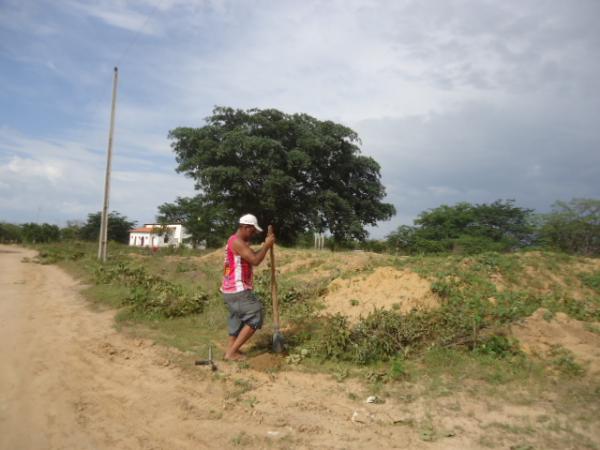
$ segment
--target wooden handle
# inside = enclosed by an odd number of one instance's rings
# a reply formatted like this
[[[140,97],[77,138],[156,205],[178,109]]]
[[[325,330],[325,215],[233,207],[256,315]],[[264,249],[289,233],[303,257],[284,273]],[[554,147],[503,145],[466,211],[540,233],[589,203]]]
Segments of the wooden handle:
[[[280,323],[277,293],[276,271],[275,264],[274,247],[271,247],[270,250],[271,278],[271,291],[273,311],[274,328],[278,332]],[[268,232],[269,234],[273,233],[273,229],[272,225],[268,225]]]

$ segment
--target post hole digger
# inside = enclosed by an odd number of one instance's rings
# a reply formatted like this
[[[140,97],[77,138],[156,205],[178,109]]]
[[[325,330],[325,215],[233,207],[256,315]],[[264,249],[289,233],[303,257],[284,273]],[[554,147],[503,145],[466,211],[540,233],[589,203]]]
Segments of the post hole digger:
[[[212,353],[212,346],[213,345],[209,344],[208,351],[208,359],[204,360],[196,360],[195,363],[196,366],[208,366],[210,367],[211,371],[216,371],[217,367],[213,360]]]
[[[271,291],[273,315],[273,333],[272,350],[276,353],[282,353],[284,349],[284,339],[282,334],[280,331],[280,324],[279,307],[277,293],[276,271],[275,262],[274,248],[270,247],[270,254],[271,278]],[[273,225],[268,225],[268,233],[273,235]]]

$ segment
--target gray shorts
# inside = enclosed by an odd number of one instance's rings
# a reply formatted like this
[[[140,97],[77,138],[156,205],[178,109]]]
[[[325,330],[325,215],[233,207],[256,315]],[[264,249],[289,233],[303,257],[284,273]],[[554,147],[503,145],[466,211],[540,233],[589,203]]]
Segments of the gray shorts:
[[[227,306],[229,311],[228,326],[228,331],[230,336],[237,336],[245,324],[256,330],[262,328],[263,318],[263,307],[260,301],[251,290],[246,290],[238,293],[223,293],[224,302]]]

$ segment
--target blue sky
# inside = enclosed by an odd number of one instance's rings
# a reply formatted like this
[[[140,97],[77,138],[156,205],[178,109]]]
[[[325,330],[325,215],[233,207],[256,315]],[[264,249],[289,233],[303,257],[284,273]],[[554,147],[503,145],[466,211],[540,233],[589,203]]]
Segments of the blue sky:
[[[31,1],[1,0],[0,11],[0,220],[13,222],[40,221],[62,224],[101,209],[113,68],[117,64],[120,72],[110,207],[141,223],[153,221],[159,204],[193,194],[193,181],[175,172],[175,163],[166,134],[176,126],[201,126],[215,105],[245,108],[275,107],[289,113],[304,112],[321,119],[338,121],[356,130],[363,141],[362,152],[380,162],[389,201],[397,207],[398,215],[372,231],[373,237],[382,237],[400,224],[409,224],[423,210],[460,201],[491,202],[499,198],[514,198],[519,205],[546,212],[554,201],[582,197],[600,198],[600,34],[598,1],[451,1],[199,1],[169,0]]]

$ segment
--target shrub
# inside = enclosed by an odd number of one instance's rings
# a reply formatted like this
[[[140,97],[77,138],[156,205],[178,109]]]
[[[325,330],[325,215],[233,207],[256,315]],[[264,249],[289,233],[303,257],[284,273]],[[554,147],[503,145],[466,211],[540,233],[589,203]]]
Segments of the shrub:
[[[185,291],[182,286],[163,279],[157,276],[148,274],[143,267],[134,267],[122,262],[111,265],[98,265],[95,270],[95,277],[97,282],[106,284],[114,282],[130,287],[130,295],[125,299],[125,303],[131,305],[134,310],[149,315],[161,315],[167,317],[178,317],[202,312],[209,299],[208,295],[202,291],[192,294]]]
[[[326,317],[327,325],[323,327],[321,336],[319,342],[319,349],[320,353],[327,358],[334,359],[346,359],[349,350],[352,344],[351,335],[347,317],[340,314]]]
[[[503,335],[493,335],[484,339],[475,349],[476,353],[491,356],[495,358],[505,358],[511,356],[519,355],[521,353],[517,339],[507,337]]]

